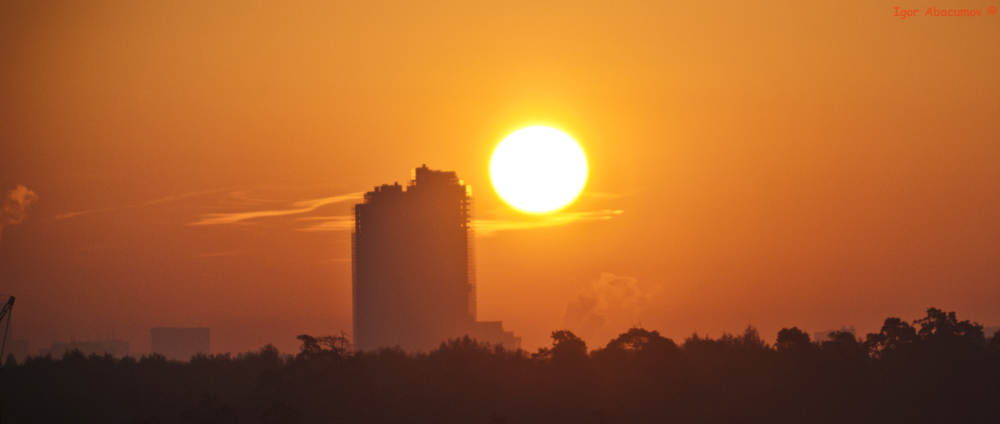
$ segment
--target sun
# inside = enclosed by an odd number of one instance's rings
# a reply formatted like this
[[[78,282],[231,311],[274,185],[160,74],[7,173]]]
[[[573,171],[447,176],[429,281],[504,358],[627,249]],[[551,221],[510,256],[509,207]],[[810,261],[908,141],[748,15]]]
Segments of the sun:
[[[493,154],[490,165],[491,180],[500,197],[515,208],[528,213],[540,214],[556,211],[570,204],[579,194],[586,184],[588,173],[587,159],[582,149],[571,137],[559,130],[544,126],[534,126],[521,129],[511,134],[502,141]]]

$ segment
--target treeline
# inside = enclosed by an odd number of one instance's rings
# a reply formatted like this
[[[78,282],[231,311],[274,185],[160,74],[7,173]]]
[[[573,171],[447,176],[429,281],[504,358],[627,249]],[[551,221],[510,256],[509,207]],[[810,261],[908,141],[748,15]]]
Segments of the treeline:
[[[199,355],[186,362],[169,361],[158,355],[120,359],[69,352],[60,359],[33,357],[18,365],[9,358],[2,373],[2,421],[8,423],[682,423],[1000,423],[1000,332],[986,337],[981,326],[932,307],[924,318],[911,322],[889,317],[879,331],[860,339],[847,332],[833,333],[828,341],[812,342],[808,334],[794,327],[780,330],[775,345],[766,344],[754,328],[715,339],[694,334],[680,345],[656,332],[635,327],[601,348],[589,351],[584,341],[568,331],[554,331],[552,346],[533,353],[482,344],[468,338],[451,340],[427,354],[410,354],[394,348],[356,353],[345,336],[301,337],[301,351],[295,356],[281,354],[271,346],[240,355]]]

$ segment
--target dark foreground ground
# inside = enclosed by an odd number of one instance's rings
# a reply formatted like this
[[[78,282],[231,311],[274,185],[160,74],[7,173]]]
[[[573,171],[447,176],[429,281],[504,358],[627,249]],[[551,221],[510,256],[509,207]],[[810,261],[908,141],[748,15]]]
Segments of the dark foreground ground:
[[[1000,423],[1000,335],[984,335],[981,326],[933,308],[924,318],[911,322],[889,317],[880,331],[858,340],[850,333],[833,333],[832,340],[814,343],[796,327],[779,331],[776,345],[766,345],[752,327],[739,334],[714,339],[692,336],[679,345],[653,331],[634,328],[600,349],[591,350],[569,331],[553,332],[553,347],[530,353],[483,345],[469,339],[451,340],[429,354],[409,355],[397,349],[353,353],[346,337],[299,337],[303,344],[297,356],[283,355],[270,346],[247,354],[196,356],[188,362],[169,361],[159,356],[119,359],[70,353],[60,358],[30,358],[20,365],[8,360],[2,374],[1,423],[623,423]]]

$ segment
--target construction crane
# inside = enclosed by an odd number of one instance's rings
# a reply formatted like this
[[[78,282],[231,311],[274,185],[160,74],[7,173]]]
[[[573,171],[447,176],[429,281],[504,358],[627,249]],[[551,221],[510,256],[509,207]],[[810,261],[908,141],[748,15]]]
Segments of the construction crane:
[[[9,332],[11,319],[10,318],[10,314],[12,310],[15,299],[15,296],[10,296],[0,311],[0,323],[2,323],[4,318],[7,318],[7,324],[5,327],[2,342],[0,342],[0,372],[3,368],[4,357],[3,354],[5,350],[6,339]]]
[[[5,350],[5,346],[6,340],[10,327],[10,320],[8,316],[11,311],[15,300],[15,296],[10,296],[0,312],[0,323],[2,323],[4,318],[8,317],[7,324],[4,331],[4,335],[2,341],[0,344],[0,361],[4,360],[3,354]],[[2,367],[2,363],[0,363],[0,367]]]

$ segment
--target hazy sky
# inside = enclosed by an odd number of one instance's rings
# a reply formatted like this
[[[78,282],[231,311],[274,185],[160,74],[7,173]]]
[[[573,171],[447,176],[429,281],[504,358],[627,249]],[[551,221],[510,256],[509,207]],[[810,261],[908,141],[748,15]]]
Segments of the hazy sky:
[[[149,352],[149,327],[209,326],[215,352],[252,350],[270,342],[294,351],[298,334],[335,334],[350,329],[350,211],[359,194],[381,183],[406,182],[416,165],[454,171],[472,186],[481,227],[476,247],[480,320],[500,320],[532,349],[549,343],[548,332],[568,326],[594,346],[637,323],[680,341],[694,331],[715,336],[753,324],[769,339],[784,325],[813,332],[853,325],[861,332],[875,331],[887,315],[915,319],[933,305],[990,326],[1000,324],[1000,16],[987,14],[987,0],[902,3],[876,2],[454,1],[435,2],[233,1],[1,1],[0,15],[0,195],[22,184],[39,196],[23,223],[4,227],[0,239],[0,293],[17,295],[13,337],[30,339],[33,352],[57,340],[100,338],[113,332],[139,353]],[[502,203],[489,184],[490,152],[509,132],[536,123],[559,128],[577,139],[589,157],[591,172],[584,196],[559,215],[527,218]],[[923,16],[927,7],[983,9],[975,19]],[[922,10],[904,21],[893,15],[895,6]]]

